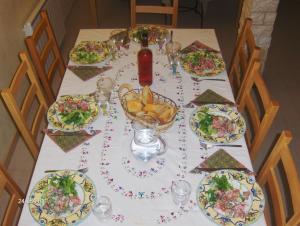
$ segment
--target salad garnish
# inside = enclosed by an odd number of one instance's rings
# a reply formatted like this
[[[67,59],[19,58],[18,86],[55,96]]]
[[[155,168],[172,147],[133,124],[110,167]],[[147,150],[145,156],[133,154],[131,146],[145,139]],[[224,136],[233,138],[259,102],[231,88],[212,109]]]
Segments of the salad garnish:
[[[74,101],[73,99],[69,99],[64,102],[59,104],[58,110],[61,117],[61,120],[66,124],[83,125],[90,116],[91,118],[91,111],[89,107],[89,103],[87,101],[83,100]]]
[[[48,214],[52,214],[58,216],[65,214],[69,212],[73,212],[76,207],[80,205],[81,202],[75,187],[76,185],[75,181],[69,176],[71,175],[65,175],[61,176],[54,176],[50,178],[49,183],[44,192],[44,202],[43,209],[47,211]]]
[[[207,199],[208,204],[214,206],[218,210],[222,212],[225,216],[236,217],[242,217],[242,218],[246,216],[247,206],[246,202],[250,195],[250,191],[243,192],[238,188],[234,188],[228,180],[226,176],[222,175],[223,176],[215,176],[210,180],[211,186],[209,190],[205,192]]]
[[[208,108],[204,108],[203,110],[197,112],[197,116],[199,123],[199,129],[204,133],[209,136],[213,135],[217,135],[219,137],[223,137],[225,134],[233,132],[235,128],[235,124],[230,120],[226,117],[218,115],[213,115],[209,113],[209,109]]]
[[[221,72],[225,69],[225,65],[224,62],[220,56],[219,57],[216,53],[206,50],[202,49],[197,51],[188,53],[188,54],[182,56],[182,63],[185,70],[200,76],[211,75],[217,74]]]
[[[132,36],[134,40],[139,42],[140,41],[142,36],[144,33],[148,33],[148,43],[150,44],[154,44],[156,43],[158,38],[165,36],[168,34],[168,31],[165,29],[161,27],[153,26],[144,26],[136,28],[132,32]]]
[[[105,42],[91,41],[83,41],[77,45],[71,52],[70,54],[70,58],[75,62],[81,63],[84,64],[91,64],[100,62],[104,60],[109,54],[109,49],[106,43]]]

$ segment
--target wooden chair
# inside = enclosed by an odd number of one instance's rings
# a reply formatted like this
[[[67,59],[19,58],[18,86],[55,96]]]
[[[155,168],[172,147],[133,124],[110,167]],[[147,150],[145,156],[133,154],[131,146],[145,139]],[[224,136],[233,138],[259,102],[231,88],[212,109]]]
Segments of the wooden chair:
[[[177,26],[178,8],[178,0],[173,0],[173,4],[170,6],[165,6],[145,5],[138,5],[136,4],[136,0],[131,0],[131,27],[133,28],[137,25],[136,20],[136,14],[141,13],[156,14],[160,14],[171,15],[172,17],[172,21],[170,26],[165,25],[163,26],[169,27],[173,27],[173,28]]]
[[[46,94],[48,101],[50,104],[54,102],[56,98],[56,92],[51,87],[57,74],[60,83],[65,73],[66,68],[61,54],[52,28],[46,11],[41,11],[40,16],[40,20],[36,26],[32,36],[26,37],[25,41],[34,64]]]
[[[4,213],[1,223],[1,218],[0,221],[1,225],[5,226],[12,225],[16,225],[16,220],[18,220],[18,209],[20,209],[20,205],[18,204],[22,204],[25,197],[24,193],[22,191],[6,171],[2,165],[0,163],[0,197],[4,196],[4,191],[9,194],[10,198],[7,206],[3,210],[1,207],[1,210],[5,212]],[[3,203],[0,204],[3,205]]]
[[[10,87],[2,90],[1,92],[4,102],[25,142],[35,160],[37,159],[39,152],[39,148],[36,139],[43,119],[45,119],[46,114],[48,107],[48,105],[41,88],[38,78],[35,74],[31,63],[29,60],[29,58],[25,52],[21,52],[19,55],[21,60],[21,63],[18,68],[15,74],[11,83]],[[19,104],[19,99],[20,93],[24,88],[25,81],[29,83],[28,88],[25,93],[23,101]],[[32,108],[34,105],[37,109],[35,115]]]
[[[264,139],[267,134],[272,123],[276,115],[279,108],[278,102],[271,99],[270,95],[260,72],[261,64],[258,60],[250,65],[250,68],[247,74],[247,78],[244,83],[238,101],[237,99],[238,106],[238,110],[245,116],[247,123],[247,129],[245,138],[249,149],[251,160],[255,160]]]
[[[251,28],[252,24],[252,20],[247,18],[245,21],[241,31],[238,37],[233,55],[230,68],[228,77],[233,91],[234,97],[237,98],[239,94],[240,88],[243,82],[251,64],[256,60],[260,59],[261,52],[260,48],[256,46],[255,40]]]
[[[300,183],[299,179],[293,158],[289,148],[289,144],[292,139],[292,135],[290,131],[283,131],[274,147],[260,171],[257,177],[257,182],[264,188],[268,188],[268,196],[268,200],[271,200],[270,207],[273,211],[272,212],[274,217],[272,225],[270,218],[271,213],[266,209],[265,210],[267,225],[280,226],[300,226]],[[289,215],[285,210],[284,203],[288,204],[287,208],[292,208],[293,214]],[[290,202],[286,200],[287,195],[291,196],[288,198]],[[281,189],[282,186],[289,189]],[[285,177],[283,181],[282,177]]]

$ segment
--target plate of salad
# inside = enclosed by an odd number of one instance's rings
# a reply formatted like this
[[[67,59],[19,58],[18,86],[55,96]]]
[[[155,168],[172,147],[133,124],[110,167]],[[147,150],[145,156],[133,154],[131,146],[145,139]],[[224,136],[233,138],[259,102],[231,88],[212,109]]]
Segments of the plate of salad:
[[[199,184],[197,191],[197,202],[200,208],[206,216],[219,225],[234,226],[238,225],[243,226],[251,224],[259,218],[263,212],[265,204],[264,194],[262,190],[255,180],[255,176],[246,174],[244,172],[232,170],[218,170],[220,171],[215,171],[207,175]]]
[[[204,49],[199,49],[199,50],[187,53],[182,55],[180,60],[182,68],[193,77],[197,78],[207,76],[212,76],[217,75],[224,71],[225,69],[225,64],[220,53],[215,52]]]
[[[86,218],[91,212],[96,196],[96,189],[90,178],[83,174],[77,171],[67,170],[66,171],[62,170],[48,175],[38,182],[33,189],[30,195],[29,202],[29,209],[33,218],[41,225],[53,226],[57,225],[61,226],[74,225]]]
[[[239,139],[244,135],[246,128],[246,124],[244,119],[240,113],[231,106],[227,105],[219,104],[205,104],[207,105],[202,105],[193,111],[190,117],[190,126],[193,132],[202,140],[212,143],[230,143],[235,141]]]
[[[148,44],[150,45],[157,44],[158,40],[159,40],[163,38],[167,39],[169,32],[166,28],[160,26],[152,25],[146,25],[142,26],[138,26],[134,28],[129,31],[129,38],[134,41],[136,42],[140,42],[142,34],[146,32],[148,32]]]
[[[82,41],[72,49],[69,56],[71,60],[75,63],[80,64],[93,64],[102,62],[108,59],[110,55],[110,49],[107,43],[108,42],[94,41]]]
[[[48,111],[47,116],[48,121],[53,128],[61,131],[68,132],[74,132],[82,130],[96,120],[99,114],[99,108],[97,103],[93,97],[88,95],[77,95],[73,96],[69,95],[66,95],[61,97],[55,102],[51,105]]]

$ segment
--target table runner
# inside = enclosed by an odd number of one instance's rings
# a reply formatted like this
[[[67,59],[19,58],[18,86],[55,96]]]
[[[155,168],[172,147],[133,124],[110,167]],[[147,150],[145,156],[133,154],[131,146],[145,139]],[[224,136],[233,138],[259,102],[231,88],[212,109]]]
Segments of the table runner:
[[[204,159],[216,151],[218,149],[200,150],[199,140],[189,127],[189,116],[193,110],[181,107],[208,88],[232,101],[233,98],[226,72],[221,73],[217,78],[225,78],[226,82],[214,81],[193,82],[189,75],[181,70],[179,75],[173,75],[168,65],[166,56],[158,54],[157,46],[150,46],[153,52],[153,77],[154,81],[151,89],[175,101],[180,108],[173,126],[161,135],[167,141],[167,152],[163,155],[156,158],[145,164],[135,159],[130,152],[130,143],[133,136],[130,120],[126,118],[118,98],[117,89],[121,83],[131,83],[135,89],[139,87],[137,77],[137,59],[136,54],[140,47],[135,43],[130,43],[130,49],[124,49],[119,59],[111,63],[112,69],[85,82],[74,76],[67,69],[59,95],[92,93],[96,88],[96,81],[102,75],[117,79],[117,85],[113,93],[110,108],[110,115],[106,117],[99,117],[96,122],[91,125],[91,129],[99,129],[103,132],[68,153],[64,153],[55,146],[49,138],[45,137],[32,179],[29,189],[29,192],[37,182],[45,176],[44,169],[73,169],[85,167],[89,167],[87,174],[95,183],[98,195],[106,195],[111,198],[113,209],[113,215],[111,220],[101,223],[92,214],[79,225],[128,225],[132,226],[139,225],[148,226],[163,224],[172,225],[216,225],[201,213],[196,203],[196,188],[205,173],[195,175],[188,172],[193,169]],[[215,49],[219,49],[214,30],[186,29],[174,29],[174,40],[180,41],[183,47],[190,44],[197,39]],[[188,204],[180,208],[174,205],[170,193],[171,182],[178,179],[184,179],[190,182],[193,190]],[[243,148],[231,148],[225,150],[251,170],[252,169],[244,138],[234,143],[243,144]],[[108,38],[111,30],[107,29],[100,30],[81,30],[77,42],[84,40],[104,40]],[[19,225],[38,225],[31,216],[26,203],[28,199],[28,194],[25,203],[20,220]],[[253,225],[265,225],[264,218],[262,217]]]

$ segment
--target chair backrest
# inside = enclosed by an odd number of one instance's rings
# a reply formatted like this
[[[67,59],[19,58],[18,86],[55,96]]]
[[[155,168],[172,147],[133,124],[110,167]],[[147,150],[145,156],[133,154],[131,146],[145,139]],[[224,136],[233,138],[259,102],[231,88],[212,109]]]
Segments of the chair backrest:
[[[163,26],[170,27],[175,27],[177,26],[178,8],[178,0],[173,0],[173,4],[171,6],[167,6],[147,5],[138,5],[136,4],[136,0],[131,0],[131,27],[133,28],[137,25],[136,20],[136,14],[142,13],[153,14],[161,14],[170,15],[172,16],[171,25],[169,26],[165,25]]]
[[[245,21],[241,31],[238,37],[233,55],[229,71],[229,75],[228,75],[235,98],[237,98],[239,94],[240,89],[247,73],[251,64],[256,60],[260,59],[261,52],[260,48],[256,46],[255,40],[251,28],[252,24],[252,20],[247,18]]]
[[[40,79],[46,94],[48,101],[50,104],[54,102],[56,98],[57,91],[51,88],[53,84],[59,82],[59,85],[64,75],[66,69],[65,64],[60,51],[52,28],[46,11],[41,11],[40,15],[40,19],[38,23],[35,27],[33,34],[25,39],[26,44],[36,69],[38,75]],[[53,79],[58,76],[58,80]]]
[[[3,89],[1,92],[2,97],[18,129],[22,136],[34,159],[37,159],[39,152],[39,148],[36,139],[43,119],[45,119],[46,113],[48,108],[48,104],[41,87],[38,78],[35,74],[31,63],[28,56],[24,51],[19,54],[21,61],[21,63],[18,68],[9,87],[10,88]],[[29,84],[24,96],[23,101],[19,102],[20,93],[25,89],[24,85],[29,82]],[[35,108],[37,112],[33,112],[33,108]]]
[[[5,196],[4,192],[8,192],[9,198],[8,205],[4,206],[4,203],[1,203],[1,206],[2,206],[5,207],[4,209],[1,207],[1,210],[5,212],[4,213],[3,217],[0,221],[1,225],[5,226],[8,225],[16,225],[14,224],[17,219],[18,215],[18,210],[21,206],[18,204],[22,204],[25,197],[24,193],[22,191],[6,171],[2,165],[0,163],[0,197]]]
[[[249,149],[251,160],[255,160],[262,144],[277,113],[279,108],[278,102],[271,99],[269,92],[264,81],[260,72],[261,68],[261,64],[259,61],[255,61],[251,66],[247,74],[247,78],[245,81],[241,91],[241,94],[237,100],[238,106],[239,111],[243,113],[243,114],[247,120],[246,141]]]
[[[273,210],[271,214],[274,218],[272,224],[269,218],[270,214],[266,208],[265,214],[267,222],[269,226],[300,226],[300,182],[294,160],[289,148],[289,144],[292,139],[292,135],[290,131],[283,131],[270,154],[258,174],[257,181],[262,187],[268,190],[268,200],[271,200],[270,207]],[[291,209],[287,212],[292,212],[292,214],[288,214],[285,210],[286,208]],[[284,202],[287,206],[285,207]]]

